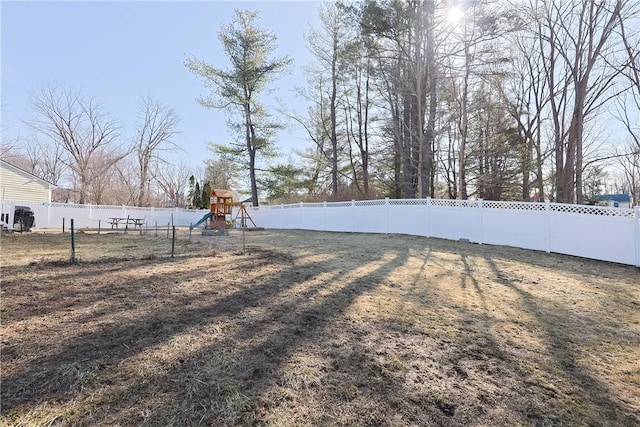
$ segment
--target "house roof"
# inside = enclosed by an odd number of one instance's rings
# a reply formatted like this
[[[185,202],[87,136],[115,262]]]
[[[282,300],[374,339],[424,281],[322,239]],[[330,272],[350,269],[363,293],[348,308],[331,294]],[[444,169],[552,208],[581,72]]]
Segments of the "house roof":
[[[601,201],[605,201],[626,202],[630,202],[630,195],[628,194],[606,194],[602,195],[599,195],[595,196],[596,200]]]
[[[27,171],[8,162],[2,159],[0,159],[0,164],[14,170],[15,171],[21,174],[26,175],[33,179],[42,183],[50,187],[51,188],[59,188],[54,184],[49,182]]]

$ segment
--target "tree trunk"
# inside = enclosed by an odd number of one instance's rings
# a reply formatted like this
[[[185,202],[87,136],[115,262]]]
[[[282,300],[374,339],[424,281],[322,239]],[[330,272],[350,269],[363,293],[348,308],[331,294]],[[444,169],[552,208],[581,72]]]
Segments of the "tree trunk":
[[[256,136],[254,127],[252,121],[251,112],[249,103],[245,103],[244,107],[245,117],[245,133],[247,150],[249,155],[249,166],[250,182],[252,202],[252,206],[256,207],[259,205],[255,172],[255,158],[256,154],[255,141]],[[249,99],[248,95],[246,99]]]
[[[334,34],[333,43],[332,62],[331,66],[332,80],[332,89],[330,97],[330,119],[331,133],[330,137],[332,146],[332,194],[335,198],[338,194],[338,154],[337,131],[336,129],[337,125],[336,109],[337,89],[337,58],[338,40]]]
[[[369,136],[368,132],[369,112],[369,89],[370,91],[369,82],[370,76],[369,71],[370,64],[367,60],[366,78],[365,83],[364,115],[363,122],[358,126],[362,129],[361,142],[363,147],[361,151],[362,159],[363,181],[363,186],[366,198],[370,197],[369,180]],[[360,118],[363,115],[359,115]]]
[[[530,137],[525,134],[521,134],[523,144],[522,173],[522,201],[529,201],[530,197],[530,175],[531,161],[533,145]]]
[[[411,104],[410,99],[411,95],[407,93],[406,88],[403,94],[403,111],[402,128],[401,151],[403,170],[403,197],[409,199],[415,198],[414,181],[415,168],[412,161],[411,142]]]
[[[140,181],[139,183],[137,205],[138,207],[144,206],[146,192],[146,188],[148,171],[148,161],[142,160],[141,164],[140,177],[139,176]]]
[[[459,181],[458,189],[459,191],[459,199],[464,200],[468,199],[466,180],[466,146],[468,134],[468,99],[470,68],[470,62],[471,60],[468,43],[465,43],[464,52],[465,50],[465,70],[462,85],[462,90],[460,102],[460,134],[458,175]]]
[[[580,84],[576,91],[576,98],[577,104],[573,114],[569,134],[569,144],[574,146],[575,154],[575,167],[573,179],[575,185],[571,188],[575,188],[575,199],[572,193],[572,199],[571,203],[583,204],[584,200],[583,195],[583,182],[582,178],[583,160],[583,140],[584,118],[584,107],[586,95],[586,85]],[[580,100],[579,95],[582,97]]]
[[[425,198],[432,195],[434,183],[432,175],[433,153],[433,148],[435,145],[435,123],[437,111],[437,68],[435,54],[434,25],[435,3],[433,0],[428,0],[427,5],[427,22],[425,26],[426,36],[426,71],[428,102],[428,111],[422,149],[423,155],[423,161],[421,173],[423,181],[422,189],[420,197]]]

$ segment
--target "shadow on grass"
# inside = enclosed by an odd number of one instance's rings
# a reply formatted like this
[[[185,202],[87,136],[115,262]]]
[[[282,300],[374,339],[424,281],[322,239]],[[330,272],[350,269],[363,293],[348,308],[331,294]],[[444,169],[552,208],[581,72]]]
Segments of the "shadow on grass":
[[[607,319],[594,319],[592,314],[579,314],[564,306],[544,307],[549,302],[538,299],[523,286],[513,281],[506,272],[502,271],[493,259],[485,254],[483,258],[495,276],[494,280],[515,293],[520,299],[522,308],[535,319],[536,324],[541,327],[548,345],[546,346],[551,354],[551,366],[539,367],[552,378],[546,378],[559,389],[559,393],[542,384],[537,384],[534,379],[529,385],[541,389],[543,394],[552,392],[547,402],[538,402],[537,414],[549,413],[549,405],[556,406],[553,410],[558,412],[558,420],[562,423],[571,423],[575,416],[599,425],[640,425],[640,412],[630,406],[624,406],[619,400],[612,400],[612,391],[585,366],[576,360],[576,356],[585,350],[579,348],[579,343],[574,342],[573,334],[579,333],[581,339],[592,345],[597,343],[589,340],[600,340],[604,338],[597,330],[587,331],[584,325],[592,325],[593,329],[598,329],[594,322],[603,326],[608,323]],[[634,346],[640,349],[640,339],[636,334]],[[629,337],[626,333],[620,342],[628,341]],[[619,330],[625,329],[625,325],[618,325]],[[584,260],[573,260],[579,263]]]
[[[127,388],[107,399],[109,405],[120,406],[121,411],[131,406],[132,399],[137,402],[157,395],[157,388],[170,387],[165,392],[172,395],[171,406],[155,412],[188,424],[201,420],[228,423],[232,418],[236,421],[257,410],[251,406],[220,417],[206,401],[225,397],[219,393],[229,379],[234,385],[234,392],[256,398],[270,388],[274,379],[269,376],[303,343],[316,339],[315,334],[336,316],[340,316],[359,295],[378,285],[373,276],[365,275],[321,297],[320,292],[324,292],[339,280],[328,261],[305,262],[304,269],[319,275],[328,275],[327,279],[308,287],[296,297],[281,298],[284,293],[305,282],[306,276],[293,269],[287,255],[261,251],[251,261],[251,268],[259,269],[261,264],[282,264],[278,273],[241,287],[229,295],[219,298],[210,304],[189,306],[203,299],[201,294],[180,302],[179,308],[161,304],[146,311],[144,315],[125,323],[103,323],[69,339],[55,351],[44,351],[41,356],[36,356],[22,369],[3,375],[2,390],[3,411],[10,412],[14,409],[37,402],[66,400],[87,393],[87,389],[105,386],[99,380],[103,372],[117,370],[120,364],[158,345],[166,344],[187,330],[212,324],[221,319],[242,319],[242,313],[252,307],[265,307],[263,315],[240,327],[230,339],[229,348],[245,347],[241,353],[230,351],[230,358],[246,362],[216,378],[208,378],[207,383],[217,390],[216,395],[202,396],[204,401],[182,413],[183,406],[193,398],[176,391],[175,381],[199,374],[188,367],[202,365],[218,345],[181,356],[181,367],[173,367],[170,376],[161,376]],[[381,263],[374,277],[386,276],[404,261],[400,254],[394,254],[389,261],[370,260]],[[91,323],[130,308],[116,305],[109,306],[81,320],[85,323]],[[104,289],[108,298],[124,297],[138,286],[137,280],[118,284],[116,289]],[[201,275],[199,270],[180,276],[181,281]],[[89,384],[83,372],[91,372],[98,384]],[[237,387],[237,380],[251,382],[250,387]],[[87,304],[102,300],[105,296],[98,293]],[[100,412],[99,405],[91,410],[92,416]],[[54,305],[50,310],[58,310],[64,307]],[[141,420],[124,422],[136,424]],[[5,363],[8,355],[3,353]]]
[[[443,336],[424,324],[400,328],[380,321],[371,327],[349,312],[357,300],[371,296],[409,260],[411,247],[425,254],[406,291],[435,312],[452,304],[437,295],[438,284],[423,280],[434,249],[458,251],[465,245],[417,238],[408,240],[407,247],[395,247],[385,252],[358,247],[360,240],[329,252],[319,247],[312,247],[319,259],[263,249],[255,242],[248,257],[237,257],[233,265],[213,266],[204,270],[180,270],[175,285],[207,276],[210,286],[194,294],[172,292],[171,283],[148,292],[148,285],[163,278],[161,273],[150,273],[142,283],[133,270],[169,261],[114,265],[112,272],[132,273],[125,281],[83,293],[83,311],[100,302],[101,307],[76,320],[92,326],[52,349],[38,348],[38,341],[24,343],[35,356],[17,369],[3,374],[1,394],[4,414],[29,409],[48,401],[76,406],[63,419],[70,424],[171,425],[240,425],[265,424],[280,410],[292,417],[287,424],[342,425],[466,425],[479,421],[492,406],[507,406],[532,424],[554,421],[535,414],[539,408],[527,406],[527,397],[521,388],[526,376],[491,333],[492,320],[481,283],[469,262],[470,257],[486,257],[483,248],[466,246],[461,266],[483,303],[484,316],[454,305],[459,315],[453,323],[461,335]],[[552,338],[560,349],[554,353],[559,360],[570,360],[570,344],[559,342],[566,337],[561,334]],[[556,320],[545,319],[533,300],[525,305],[550,333]],[[101,274],[99,266],[64,276],[63,281],[78,280]],[[47,301],[49,314],[67,308],[61,301]],[[512,382],[509,394],[500,392],[501,380],[508,377]],[[585,373],[572,374],[575,382],[589,380]],[[623,410],[613,401],[603,400],[614,412]],[[62,299],[81,298],[70,290]],[[478,397],[464,394],[480,387]],[[504,276],[493,262],[496,277]],[[181,345],[192,332],[196,338]],[[3,365],[11,362],[3,351]],[[633,418],[611,418],[620,423]],[[255,274],[264,267],[272,270]],[[224,281],[235,276],[233,284]]]

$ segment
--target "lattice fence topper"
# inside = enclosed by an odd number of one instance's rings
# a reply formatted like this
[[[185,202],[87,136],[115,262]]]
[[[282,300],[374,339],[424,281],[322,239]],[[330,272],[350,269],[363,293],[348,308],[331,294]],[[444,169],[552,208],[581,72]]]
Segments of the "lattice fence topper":
[[[348,207],[352,206],[352,204],[349,200],[349,202],[327,202],[326,205],[327,208],[346,207]]]
[[[574,213],[581,214],[598,215],[600,216],[634,218],[635,216],[635,209],[630,209],[618,208],[594,206],[560,204],[559,204],[554,203],[549,207],[552,212]]]
[[[82,204],[68,203],[52,202],[50,203],[46,202],[42,204],[49,207],[58,208],[85,209],[90,210],[122,210],[124,209],[128,211],[150,211],[158,213],[165,212],[199,212],[199,210],[193,209],[167,208],[147,207],[143,207],[119,205],[100,205]]]
[[[354,204],[356,206],[384,206],[385,204],[385,200],[363,200],[361,201],[355,201]]]
[[[549,211],[556,212],[571,213],[612,217],[635,218],[635,209],[630,209],[596,206],[574,205],[550,203],[532,202],[487,201],[481,200],[427,199],[388,199],[330,202],[307,202],[279,205],[252,207],[247,207],[255,211],[259,210],[309,208],[331,208],[356,206],[357,207],[390,206],[426,206],[495,209],[518,211],[545,211],[549,205]],[[122,209],[122,206],[97,206],[93,208],[106,209]],[[51,204],[58,206],[84,208],[87,205]],[[129,209],[143,209],[145,208],[125,207]]]
[[[45,206],[56,207],[70,208],[81,209],[89,209],[91,205],[80,204],[66,203],[43,203]],[[122,209],[122,206],[118,207],[115,208]],[[114,207],[109,207],[112,208]]]
[[[479,201],[471,200],[465,200],[443,199],[431,199],[431,206],[452,207],[470,207],[474,208],[479,207]]]
[[[430,204],[430,199],[389,199],[389,205],[404,205],[408,206],[415,205],[426,205]]]
[[[322,208],[324,207],[324,203],[303,203],[303,207],[308,208]]]
[[[122,210],[123,208],[128,209],[130,208],[128,207],[118,206],[98,205],[90,205],[91,210],[116,210],[114,209]],[[159,208],[155,208],[155,210],[162,210]],[[170,209],[168,210],[172,210],[174,209]]]
[[[515,202],[493,201],[482,201],[482,208],[493,209],[507,209],[512,210],[535,211],[545,211],[545,203],[523,202]]]

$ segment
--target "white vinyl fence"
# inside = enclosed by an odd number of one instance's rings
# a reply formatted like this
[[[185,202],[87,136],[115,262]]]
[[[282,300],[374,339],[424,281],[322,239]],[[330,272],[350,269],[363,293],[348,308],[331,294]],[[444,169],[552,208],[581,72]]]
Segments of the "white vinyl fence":
[[[304,203],[246,208],[257,226],[274,229],[296,229],[343,232],[391,233],[434,237],[454,240],[467,239],[473,243],[503,245],[565,254],[632,265],[640,267],[640,206],[632,209],[549,203],[478,201],[428,199],[392,199],[340,202]],[[168,209],[118,206],[100,206],[58,203],[28,203],[2,201],[2,212],[13,212],[13,205],[30,207],[35,214],[35,228],[62,228],[63,217],[68,225],[72,217],[77,228],[97,228],[99,223],[103,229],[110,228],[109,217],[142,218],[147,226],[165,226],[173,221],[175,226],[188,226],[200,220],[207,210]]]
[[[573,255],[588,258],[640,266],[640,206],[633,209],[547,203],[483,201],[466,201],[428,198],[424,199],[390,199],[342,202],[306,203],[249,208],[248,212],[258,226],[277,229],[298,229],[345,232],[392,233],[434,237],[454,240],[467,239],[473,243],[503,245]]]
[[[79,229],[84,228],[98,229],[99,225],[103,229],[111,229],[110,218],[139,218],[143,220],[144,225],[150,228],[155,226],[166,227],[169,223],[178,226],[187,226],[200,220],[210,210],[193,210],[173,208],[158,208],[115,206],[92,205],[57,203],[11,202],[2,201],[2,212],[14,212],[13,206],[27,206],[34,212],[35,222],[35,228],[62,228],[64,219],[67,228],[69,227],[70,219],[74,219],[74,226]],[[120,229],[125,225],[121,224]]]

